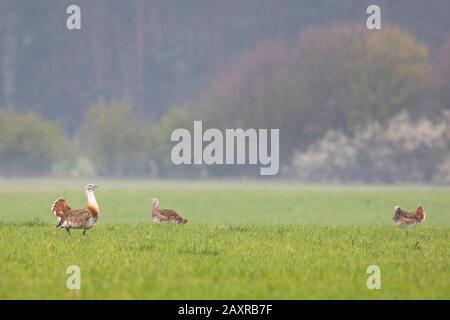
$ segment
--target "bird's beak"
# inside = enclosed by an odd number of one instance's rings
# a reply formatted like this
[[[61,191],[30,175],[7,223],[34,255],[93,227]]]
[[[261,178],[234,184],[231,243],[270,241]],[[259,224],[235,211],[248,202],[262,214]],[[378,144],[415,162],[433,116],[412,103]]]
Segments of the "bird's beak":
[[[96,189],[101,187],[97,185],[94,185],[95,190]]]

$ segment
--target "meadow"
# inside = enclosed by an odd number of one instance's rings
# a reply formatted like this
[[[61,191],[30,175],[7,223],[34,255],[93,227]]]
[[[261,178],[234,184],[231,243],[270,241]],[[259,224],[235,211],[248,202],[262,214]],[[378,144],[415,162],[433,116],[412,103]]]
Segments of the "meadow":
[[[51,203],[59,196],[64,196],[72,207],[81,207],[86,203],[81,182],[2,180],[0,184],[0,299],[320,299],[450,299],[450,201],[448,188],[404,186],[400,187],[377,187],[303,186],[284,183],[224,182],[142,182],[100,181],[101,188],[96,193],[101,209],[100,222],[84,237],[76,229],[70,238],[64,230],[55,229],[55,218],[50,213]],[[427,209],[426,223],[410,229],[399,229],[392,226],[393,207],[398,204],[410,211],[421,204]],[[173,208],[190,221],[188,225],[153,225],[150,218],[152,197],[159,197],[162,207]],[[368,265],[378,265],[381,270],[382,290],[369,290],[366,285]],[[68,265],[78,265],[81,270],[81,290],[67,290],[66,285]]]

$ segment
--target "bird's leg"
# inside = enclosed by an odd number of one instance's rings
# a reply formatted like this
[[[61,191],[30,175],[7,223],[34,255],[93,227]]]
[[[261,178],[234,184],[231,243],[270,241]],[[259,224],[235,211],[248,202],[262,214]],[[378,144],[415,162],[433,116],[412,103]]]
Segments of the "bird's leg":
[[[66,228],[66,230],[69,235],[70,236],[71,236],[70,229],[71,228]]]
[[[86,236],[86,229],[84,229],[83,234],[83,236]]]

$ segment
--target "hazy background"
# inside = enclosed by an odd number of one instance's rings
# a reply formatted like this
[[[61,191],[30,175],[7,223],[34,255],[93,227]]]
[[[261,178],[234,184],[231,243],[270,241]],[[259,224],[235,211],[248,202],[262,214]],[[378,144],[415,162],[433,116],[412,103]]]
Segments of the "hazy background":
[[[193,178],[258,177],[259,169],[254,166],[173,166],[170,159],[170,134],[176,127],[192,128],[194,120],[203,120],[204,127],[229,128],[280,128],[280,178],[317,183],[450,183],[450,0],[429,0],[364,1],[358,0],[164,0],[156,1],[136,0],[80,1],[42,0],[0,0],[0,177],[125,178]],[[82,9],[82,31],[66,30],[66,6],[77,3]],[[381,6],[382,30],[370,31],[365,27],[369,3]]]

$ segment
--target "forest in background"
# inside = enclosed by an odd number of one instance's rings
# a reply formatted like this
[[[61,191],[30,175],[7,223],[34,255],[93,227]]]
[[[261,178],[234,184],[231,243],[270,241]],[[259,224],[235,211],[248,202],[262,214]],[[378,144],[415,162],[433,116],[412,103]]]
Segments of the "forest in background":
[[[264,0],[233,1],[179,0],[155,1],[114,1],[0,0],[0,177],[22,176],[187,177],[257,176],[258,169],[250,166],[220,167],[174,166],[170,160],[170,133],[177,127],[191,128],[194,120],[203,120],[205,126],[219,128],[280,128],[281,176],[312,182],[407,182],[450,183],[450,126],[447,112],[450,107],[450,2],[443,0],[421,1],[417,0],[377,1],[382,11],[383,30],[369,31],[365,26],[367,1],[345,0],[336,1]],[[82,8],[82,31],[70,31],[65,28],[66,6],[75,3]],[[397,128],[402,139],[394,139]],[[390,128],[391,135],[385,134],[383,128]]]

